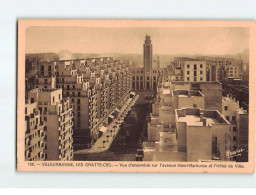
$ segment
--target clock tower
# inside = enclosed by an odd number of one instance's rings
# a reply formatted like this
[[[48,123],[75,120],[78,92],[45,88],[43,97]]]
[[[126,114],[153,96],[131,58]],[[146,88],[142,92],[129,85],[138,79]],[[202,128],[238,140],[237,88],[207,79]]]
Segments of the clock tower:
[[[144,50],[143,54],[144,60],[144,89],[152,89],[152,46],[150,38],[150,36],[146,35],[146,37],[144,45]]]

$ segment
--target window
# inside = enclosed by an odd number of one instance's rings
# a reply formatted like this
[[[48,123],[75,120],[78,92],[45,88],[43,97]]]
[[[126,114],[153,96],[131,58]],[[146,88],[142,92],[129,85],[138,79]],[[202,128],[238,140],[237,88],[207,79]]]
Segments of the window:
[[[73,89],[75,89],[75,85],[73,85]]]
[[[236,136],[233,136],[233,141],[236,141]]]
[[[224,109],[227,110],[228,110],[228,106],[224,106]]]
[[[193,104],[193,108],[197,108],[197,104]]]
[[[233,127],[233,132],[236,132],[236,127]]]
[[[200,64],[200,68],[203,68],[203,66],[204,65]]]
[[[195,63],[194,65],[194,69],[197,69],[197,65]]]
[[[203,71],[200,71],[200,74],[203,74]]]
[[[226,116],[226,119],[229,120],[229,116]]]
[[[53,102],[55,102],[55,97],[53,95]]]
[[[25,114],[27,114],[27,107],[25,107]]]
[[[197,77],[194,77],[194,81],[197,81]]]
[[[44,117],[44,121],[47,121],[47,117]]]
[[[232,121],[235,121],[236,120],[234,115],[233,117],[232,115]]]
[[[191,80],[189,79],[191,78],[187,77],[187,81]]]
[[[187,71],[187,74],[190,74],[190,71]]]
[[[80,92],[78,92],[78,97],[80,97]]]
[[[187,64],[187,68],[190,68],[190,66],[191,65]]]
[[[204,80],[202,79],[204,78],[200,77],[200,81]]]
[[[59,99],[61,99],[61,95],[59,93]]]

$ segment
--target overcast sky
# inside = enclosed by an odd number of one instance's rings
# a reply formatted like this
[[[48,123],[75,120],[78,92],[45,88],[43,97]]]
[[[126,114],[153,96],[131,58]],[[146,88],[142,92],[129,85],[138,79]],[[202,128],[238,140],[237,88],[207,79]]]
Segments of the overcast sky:
[[[212,55],[235,54],[242,52],[244,49],[249,48],[249,28],[208,28],[143,28],[116,28],[64,27],[31,27],[26,30],[26,53],[38,53],[53,52],[57,53],[61,50],[66,49],[73,53],[126,53],[143,54],[143,44],[145,39],[145,35],[148,34],[151,38],[153,46],[153,54],[195,54]]]

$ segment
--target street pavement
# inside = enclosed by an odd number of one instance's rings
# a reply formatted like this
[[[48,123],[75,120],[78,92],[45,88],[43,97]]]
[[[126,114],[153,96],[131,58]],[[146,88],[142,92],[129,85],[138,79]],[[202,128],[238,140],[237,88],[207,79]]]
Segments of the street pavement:
[[[127,116],[128,112],[138,99],[139,95],[136,95],[133,99],[130,98],[121,109],[119,113],[116,118],[114,118],[112,122],[107,126],[105,131],[102,134],[102,135],[95,143],[90,149],[85,149],[74,151],[74,154],[87,154],[98,153],[103,152],[109,149],[113,141],[118,133],[120,129],[121,124],[124,122],[124,118]]]

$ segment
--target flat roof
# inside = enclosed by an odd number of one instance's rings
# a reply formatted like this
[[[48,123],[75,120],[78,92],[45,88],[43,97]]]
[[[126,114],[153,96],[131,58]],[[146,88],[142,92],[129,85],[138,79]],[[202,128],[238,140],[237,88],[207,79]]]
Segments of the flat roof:
[[[178,57],[175,59],[185,61],[204,61],[199,59],[194,58],[184,57]]]
[[[183,117],[178,117],[178,122],[186,122],[188,126],[204,126],[203,123],[203,121],[200,121],[200,116],[192,115],[187,115]],[[215,118],[206,118],[206,126],[208,126],[210,124],[216,124],[221,123]]]
[[[184,97],[189,97],[189,95],[192,96],[196,96],[201,97],[204,95],[198,90],[176,90],[174,91],[173,92],[173,96]]]
[[[195,108],[184,108],[182,109],[176,109],[175,112],[177,122],[186,122],[188,126],[204,126],[203,120],[205,120],[206,123],[204,124],[207,126],[213,124],[230,124],[221,114],[219,111],[215,110],[207,110]]]

